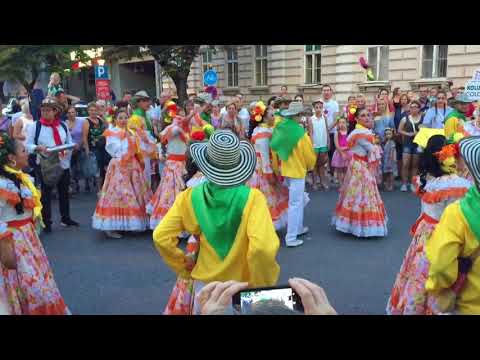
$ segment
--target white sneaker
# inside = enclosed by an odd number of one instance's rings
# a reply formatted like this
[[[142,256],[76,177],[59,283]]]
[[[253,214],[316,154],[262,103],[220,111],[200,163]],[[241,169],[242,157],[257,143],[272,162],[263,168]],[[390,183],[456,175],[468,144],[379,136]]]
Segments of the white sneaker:
[[[288,248],[289,247],[297,247],[303,244],[303,242],[304,241],[296,239],[298,240],[295,240],[291,242],[286,244]]]
[[[400,189],[401,192],[407,192],[408,190],[407,191],[407,186],[406,184],[402,184],[401,188]]]
[[[107,237],[115,239],[121,239],[122,237],[123,236],[119,233],[114,231],[106,231],[105,233]]]
[[[309,228],[306,226],[304,226],[302,231],[296,235],[299,236],[309,233],[307,232],[309,232]]]
[[[410,190],[411,192],[415,192],[415,188],[413,184],[410,184]]]

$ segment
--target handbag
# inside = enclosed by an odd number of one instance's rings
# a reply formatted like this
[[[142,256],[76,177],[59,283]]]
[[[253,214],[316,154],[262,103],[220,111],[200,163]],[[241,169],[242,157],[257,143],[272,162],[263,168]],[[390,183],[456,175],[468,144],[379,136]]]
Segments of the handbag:
[[[88,156],[87,156],[85,152],[82,152],[80,156],[81,167],[81,171],[83,175],[84,178],[87,178],[96,177],[98,170],[98,166],[96,157],[94,153],[90,152]]]
[[[40,169],[42,177],[42,181],[45,185],[50,186],[54,186],[58,184],[60,180],[63,175],[64,171],[60,164],[60,159],[58,153],[52,153],[48,155],[40,155]]]

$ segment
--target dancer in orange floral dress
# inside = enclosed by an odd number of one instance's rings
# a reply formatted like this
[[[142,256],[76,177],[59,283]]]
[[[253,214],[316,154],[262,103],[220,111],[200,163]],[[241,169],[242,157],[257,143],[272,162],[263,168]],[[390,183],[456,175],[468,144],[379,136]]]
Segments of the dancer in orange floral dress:
[[[40,200],[41,195],[34,185],[31,177],[20,170],[28,166],[28,157],[23,142],[11,140],[6,134],[0,134],[0,299],[9,314],[18,315],[69,315],[70,313],[59,291],[53,276],[51,268],[43,247],[38,236],[37,231],[43,223],[41,214],[42,206]]]
[[[411,230],[413,239],[407,251],[394,285],[387,306],[387,313],[391,315],[430,315],[442,313],[435,298],[428,295],[425,285],[427,280],[430,266],[425,251],[425,246],[432,234],[446,207],[465,195],[473,183],[456,174],[456,162],[454,156],[458,159],[460,155],[456,149],[456,145],[446,145],[446,138],[441,135],[434,135],[429,140],[424,152],[421,176],[415,178],[417,193],[421,200],[421,214]]]
[[[344,182],[340,189],[339,200],[338,200],[332,222],[338,231],[352,234],[358,237],[382,237],[387,235],[387,214],[377,186],[376,180],[372,169],[371,164],[376,164],[378,160],[375,155],[376,146],[375,143],[375,137],[371,130],[373,123],[366,109],[357,110],[356,116],[357,122],[355,129],[348,137],[348,144],[353,156],[344,179]]]
[[[113,238],[122,238],[118,231],[144,231],[148,229],[149,217],[146,212],[146,207],[153,194],[144,175],[139,139],[132,130],[127,129],[128,115],[125,109],[118,109],[115,118],[116,127],[103,133],[107,139],[106,150],[112,157],[107,172],[106,177],[93,218],[92,225],[94,229],[105,231],[107,236]]]
[[[188,122],[185,117],[176,116],[171,125],[167,126],[161,133],[161,141],[166,147],[166,160],[161,177],[161,181],[153,197],[147,207],[147,211],[150,215],[150,227],[153,231],[166,214],[173,204],[177,195],[185,189],[185,183],[183,177],[186,173],[186,156],[189,133],[189,127]]]
[[[252,119],[250,129],[251,133],[249,136],[256,151],[257,161],[255,172],[245,185],[258,189],[266,196],[272,220],[277,231],[286,226],[287,222],[288,208],[288,188],[282,185],[272,168],[272,158],[269,145],[273,130],[274,120],[274,110],[269,108],[265,108],[263,104],[263,110],[259,115],[259,121]]]

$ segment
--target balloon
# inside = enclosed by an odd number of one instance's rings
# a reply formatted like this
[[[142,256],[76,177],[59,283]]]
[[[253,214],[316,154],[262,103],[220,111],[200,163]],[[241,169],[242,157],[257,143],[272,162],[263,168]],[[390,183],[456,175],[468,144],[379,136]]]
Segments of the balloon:
[[[354,107],[350,108],[349,113],[353,115],[356,113],[356,108],[352,108]]]
[[[369,69],[369,66],[367,62],[363,56],[362,55],[359,59],[359,62],[363,69],[364,68],[365,70]]]
[[[375,77],[373,73],[371,68],[370,67],[367,71],[367,79],[370,81],[374,81],[375,79]]]

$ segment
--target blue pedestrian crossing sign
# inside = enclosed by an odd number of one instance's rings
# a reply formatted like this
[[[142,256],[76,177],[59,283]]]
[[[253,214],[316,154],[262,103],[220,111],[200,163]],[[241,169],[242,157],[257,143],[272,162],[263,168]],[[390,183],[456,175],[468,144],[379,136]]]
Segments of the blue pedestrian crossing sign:
[[[213,86],[217,84],[218,78],[216,71],[212,70],[209,70],[204,73],[204,84],[209,86]]]
[[[108,66],[104,65],[102,66],[98,65],[96,66],[95,67],[95,80],[107,80],[109,79],[108,70]]]

